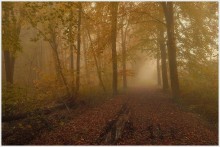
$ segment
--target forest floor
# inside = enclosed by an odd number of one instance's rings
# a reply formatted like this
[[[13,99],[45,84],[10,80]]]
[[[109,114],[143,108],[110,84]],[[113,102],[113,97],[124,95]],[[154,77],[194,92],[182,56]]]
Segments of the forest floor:
[[[33,145],[90,145],[109,144],[122,145],[218,145],[218,129],[213,127],[199,115],[182,108],[170,98],[170,96],[157,89],[137,89],[123,95],[119,95],[112,99],[107,100],[102,104],[96,107],[89,108],[72,118],[69,122],[50,131],[44,131],[36,138],[29,143]]]

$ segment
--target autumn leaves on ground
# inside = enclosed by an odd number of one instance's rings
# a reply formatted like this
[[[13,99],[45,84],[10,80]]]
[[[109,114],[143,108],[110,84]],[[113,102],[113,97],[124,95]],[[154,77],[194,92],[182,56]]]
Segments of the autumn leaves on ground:
[[[81,116],[74,119],[66,125],[48,133],[45,133],[40,137],[34,140],[31,144],[49,144],[69,145],[73,144],[80,145],[78,144],[95,145],[100,144],[107,145],[111,144],[120,145],[168,145],[175,144],[186,145],[193,144],[198,145],[203,144],[216,145],[218,142],[218,132],[211,130],[209,126],[201,118],[201,117],[190,112],[185,111],[179,108],[176,104],[172,102],[168,95],[165,94],[157,89],[145,89],[141,91],[137,88],[137,92],[129,93],[129,95],[121,95],[109,100],[99,107],[89,110],[81,115]]]
[[[2,9],[2,145],[8,145],[218,145],[218,2],[121,2],[2,2]]]
[[[75,116],[67,123],[49,131],[48,130],[44,131],[27,144],[44,145],[110,145],[108,144],[117,145],[193,145],[214,145],[218,144],[218,131],[212,127],[199,115],[186,110],[180,107],[170,99],[169,95],[164,93],[160,90],[155,88],[153,89],[139,89],[134,90],[128,94],[122,94],[107,101],[99,106],[91,108],[87,108],[83,111],[75,110],[71,110],[71,115]],[[68,117],[59,111],[58,115],[62,115]],[[52,126],[51,122],[47,122],[49,123],[47,127]],[[79,114],[77,115],[73,112],[75,111]],[[24,138],[28,136],[20,136]],[[8,137],[6,141],[9,141]]]

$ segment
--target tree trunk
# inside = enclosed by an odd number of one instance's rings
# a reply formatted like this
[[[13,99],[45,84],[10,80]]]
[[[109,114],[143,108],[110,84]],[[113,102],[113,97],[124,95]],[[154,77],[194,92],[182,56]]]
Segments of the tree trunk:
[[[173,9],[173,3],[171,2],[162,2],[162,4],[166,20],[167,31],[168,37],[168,47],[169,45],[168,51],[169,63],[171,86],[173,98],[179,98],[179,88],[178,73],[177,69],[176,52],[176,47],[174,33],[174,26]]]
[[[72,75],[72,93],[74,93],[74,88],[75,82],[74,77],[75,79],[74,70],[74,58],[73,45],[73,41],[74,43],[73,38],[72,34],[73,36],[72,32],[73,22],[72,24],[73,13],[71,9],[70,13],[70,17],[69,30],[69,39],[70,53],[70,68]]]
[[[160,67],[160,63],[159,50],[157,52],[157,73],[158,85],[161,86],[161,74]]]
[[[11,55],[10,51],[6,50],[4,52],[5,64],[6,78],[6,82],[10,84],[13,84],[13,80],[14,66],[15,61],[14,63],[15,60],[13,56],[12,58],[13,55]]]
[[[60,78],[62,81],[66,89],[67,95],[69,98],[71,95],[71,94],[65,78],[63,73],[62,70],[61,64],[58,53],[58,45],[56,39],[56,34],[54,28],[53,29],[51,24],[49,28],[50,29],[51,41],[49,42],[53,50],[53,52],[55,60],[55,64],[58,78]],[[51,21],[50,23],[52,24]]]
[[[55,44],[54,43],[53,50],[55,57],[56,61],[55,61],[56,63],[56,67],[59,74],[62,80],[67,92],[67,96],[70,97],[71,95],[69,88],[67,84],[67,82],[63,74],[60,61],[58,53],[58,46]]]
[[[127,81],[126,66],[126,36],[127,26],[124,33],[123,27],[121,30],[122,44],[122,61],[123,75],[123,89],[126,90],[127,88]]]
[[[78,96],[79,89],[80,85],[80,56],[81,40],[81,19],[82,7],[80,2],[77,4],[79,4],[78,17],[78,26],[77,41],[77,64],[76,79],[76,96]]]
[[[111,23],[112,28],[111,33],[112,31],[111,35],[112,43],[112,60],[113,76],[113,81],[112,85],[113,91],[113,95],[116,95],[118,93],[117,88],[117,55],[116,46],[117,30],[117,14],[118,6],[118,2],[112,2],[111,5],[111,15],[112,13],[111,19],[112,19],[111,21],[112,25]]]
[[[85,32],[84,35],[82,37],[83,50],[84,58],[85,69],[86,79],[86,83],[89,85],[87,86],[91,86],[90,83],[90,75],[88,69],[87,54],[88,44],[88,40],[85,39]]]
[[[164,36],[164,31],[162,27],[160,27],[159,30],[159,43],[161,55],[161,63],[162,73],[163,89],[165,92],[168,88],[168,82],[167,73],[166,58],[166,48]]]
[[[94,58],[97,71],[99,82],[101,86],[102,87],[104,92],[106,92],[106,89],[103,82],[101,74],[100,66],[98,65],[98,61],[96,57],[95,53],[93,49],[93,46],[90,33],[88,29],[87,28],[88,34],[88,35],[92,49],[92,53]]]
[[[2,8],[6,8],[2,11],[4,11],[3,16],[4,14],[4,23],[2,27],[3,27],[3,42],[7,36],[7,40],[8,39],[12,36],[16,38],[16,41],[19,41],[20,29],[20,24],[17,24],[14,14],[13,4],[9,6],[9,5],[5,3],[5,6]],[[16,50],[15,46],[8,45],[16,42],[6,42],[8,41],[4,42],[3,43],[5,64],[6,80],[6,82],[9,84],[13,84],[14,82],[13,78],[14,76],[14,70],[15,58],[14,53],[15,55]],[[10,21],[10,17],[12,17],[12,21]],[[12,51],[9,50],[13,49],[12,50]]]
[[[11,65],[10,66],[11,70],[10,68],[11,73],[10,78],[13,85],[14,81],[14,71],[15,59],[14,55],[11,54],[11,63],[10,61]]]
[[[6,81],[7,83],[11,83],[10,74],[10,54],[8,50],[5,50],[4,52],[5,66],[6,77]]]
[[[102,61],[101,51],[102,53],[101,48],[100,41],[101,43],[100,34],[100,28],[98,25],[97,28],[98,26],[97,30],[97,34],[96,32],[97,36],[97,53],[96,51],[97,56],[96,54],[97,59],[97,63],[99,68],[100,74],[102,77],[102,71],[101,73],[102,69],[102,63],[101,65]],[[100,84],[101,86],[101,83]]]

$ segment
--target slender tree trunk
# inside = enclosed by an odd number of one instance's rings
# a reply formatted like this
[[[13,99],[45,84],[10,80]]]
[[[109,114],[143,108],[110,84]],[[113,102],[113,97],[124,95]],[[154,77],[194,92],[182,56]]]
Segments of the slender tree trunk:
[[[117,30],[117,16],[118,6],[118,2],[113,2],[111,3],[111,7],[112,21],[111,19],[112,25],[111,24],[112,28],[112,32],[111,36],[112,42],[112,60],[113,76],[113,81],[112,85],[113,91],[113,95],[116,95],[118,93],[117,88],[117,55],[116,46]]]
[[[57,80],[62,83],[62,81],[63,83],[62,78],[60,74],[59,67],[57,59],[56,51],[54,50],[58,49],[54,47],[54,43],[50,42],[50,45],[52,49],[52,58],[53,56],[52,60],[54,61],[54,64],[56,75]]]
[[[93,46],[90,33],[88,29],[87,28],[88,34],[88,35],[92,49],[92,53],[94,58],[97,71],[98,79],[99,77],[99,82],[101,86],[102,87],[104,92],[106,92],[106,89],[103,82],[101,74],[100,66],[98,65],[98,61],[96,57],[95,53],[93,49]]]
[[[158,85],[161,86],[161,77],[160,64],[160,60],[159,51],[158,49],[157,56],[157,73]]]
[[[86,40],[85,39],[85,32],[84,35],[82,37],[83,50],[84,58],[85,70],[86,78],[86,82],[88,85],[89,86],[91,85],[89,84],[90,82],[90,75],[88,69],[87,54],[88,45],[88,41]]]
[[[74,58],[73,45],[73,41],[74,43],[73,38],[72,34],[73,36],[72,32],[73,22],[72,24],[73,13],[71,9],[70,13],[70,17],[69,30],[69,39],[70,53],[70,68],[72,75],[72,90],[71,90],[73,94],[74,92],[75,81],[74,68]]]
[[[163,89],[165,92],[168,88],[168,82],[167,73],[166,58],[166,48],[164,36],[164,31],[162,27],[160,27],[159,30],[159,41],[158,39],[160,48],[161,56],[161,63],[162,73]]]
[[[104,92],[105,93],[106,93],[106,89],[103,81],[102,74],[102,67],[103,67],[101,63],[102,63],[102,53],[100,43],[100,27],[98,26],[97,38],[98,40],[97,39],[98,43],[97,41],[98,45],[98,50],[97,57],[94,51],[94,56],[96,59],[97,71],[99,78],[99,83],[102,88]]]
[[[162,2],[162,4],[166,20],[167,31],[168,37],[168,47],[169,45],[168,51],[169,63],[171,86],[173,98],[179,98],[179,88],[178,73],[177,69],[176,52],[176,47],[174,33],[174,26],[173,9],[173,3],[171,2]]]
[[[58,46],[55,44],[54,43],[53,50],[55,57],[56,67],[59,74],[62,80],[67,92],[67,96],[70,97],[71,95],[69,88],[67,84],[67,82],[62,71],[61,65],[58,53]]]
[[[55,64],[58,78],[61,79],[66,89],[67,95],[69,98],[71,95],[71,94],[66,80],[62,71],[61,63],[59,58],[58,51],[58,46],[56,38],[56,34],[54,28],[53,29],[51,24],[49,30],[50,28],[51,40],[50,42],[49,42],[53,50],[53,52],[55,60]]]
[[[72,75],[72,92],[74,92],[75,83],[75,79],[74,66],[74,58],[73,54],[74,54],[73,50],[73,46],[71,44],[70,49],[70,67]]]
[[[78,18],[78,26],[77,41],[77,64],[76,79],[76,96],[78,96],[78,94],[80,86],[80,56],[81,40],[81,19],[82,7],[80,1],[79,3]]]
[[[101,50],[100,43],[101,39],[100,41],[100,29],[98,25],[97,28],[98,26],[97,31],[97,50],[99,50],[95,53],[97,53],[97,58],[98,66],[100,71],[100,75],[102,75],[101,71],[102,69],[102,63],[101,65],[102,61]]]
[[[122,44],[122,61],[123,75],[123,89],[126,90],[127,88],[127,81],[126,66],[126,36],[127,26],[124,33],[123,27],[121,30]]]
[[[11,70],[10,68],[11,73],[10,78],[13,85],[14,81],[14,71],[15,59],[14,55],[11,55],[11,63],[10,61],[11,65],[10,66]]]
[[[67,97],[71,97],[72,96],[69,89],[67,82],[62,71],[61,63],[59,58],[58,51],[58,45],[56,41],[56,35],[53,29],[50,27],[51,38],[51,42],[50,40],[49,42],[53,51],[55,62],[56,70],[58,75],[58,79],[59,77],[62,81],[65,87],[67,95]],[[68,113],[69,111],[70,113],[69,108],[66,103],[66,102],[62,100],[68,111]]]

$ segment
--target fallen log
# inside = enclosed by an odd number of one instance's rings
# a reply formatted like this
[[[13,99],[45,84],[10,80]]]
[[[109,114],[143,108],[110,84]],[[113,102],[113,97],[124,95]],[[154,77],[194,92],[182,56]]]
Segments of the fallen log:
[[[116,144],[116,143],[121,137],[123,133],[126,123],[130,121],[129,120],[130,112],[128,107],[125,103],[117,114],[115,118],[107,123],[99,137],[96,141],[96,144]]]
[[[55,106],[50,108],[45,108],[40,110],[40,109],[35,110],[30,112],[24,113],[13,115],[6,116],[2,116],[2,122],[9,122],[19,120],[24,119],[31,116],[38,115],[47,115],[57,110],[66,109],[66,105],[64,104],[59,104]]]

